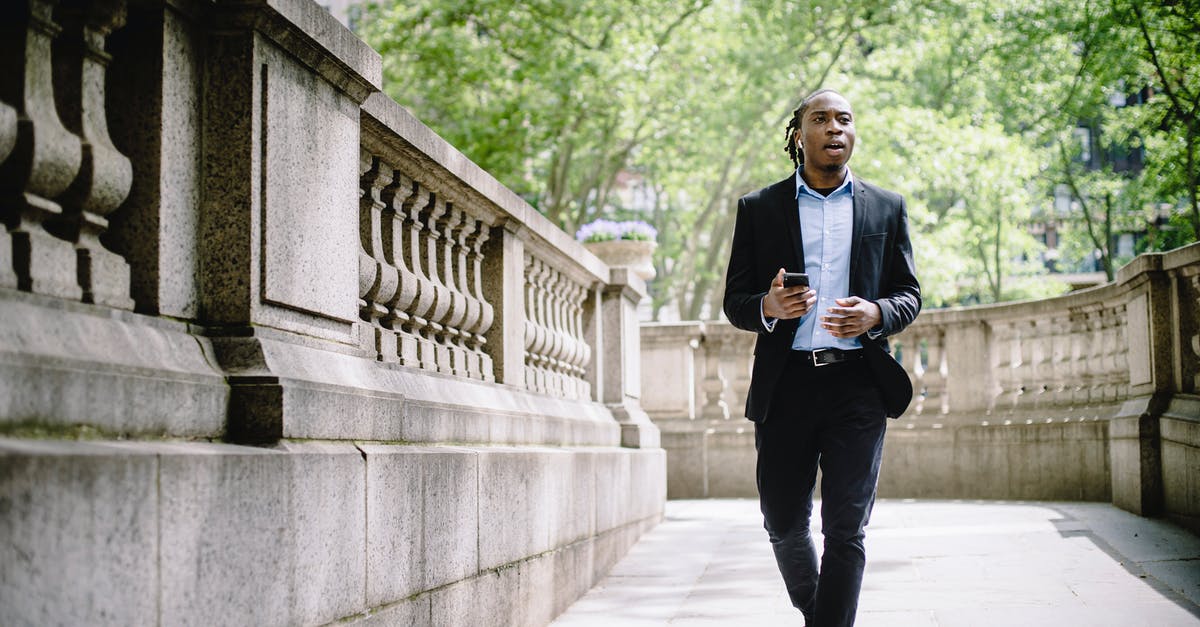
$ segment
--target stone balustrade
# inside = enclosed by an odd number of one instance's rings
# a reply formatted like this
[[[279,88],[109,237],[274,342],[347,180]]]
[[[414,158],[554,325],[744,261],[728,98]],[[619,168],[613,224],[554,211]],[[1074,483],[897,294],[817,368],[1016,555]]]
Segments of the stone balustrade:
[[[1114,283],[1052,299],[922,312],[912,325],[891,340],[894,354],[909,371],[916,393],[908,412],[890,426],[880,486],[881,495],[896,497],[1108,500],[1138,513],[1167,513],[1194,527],[1200,519],[1200,487],[1195,470],[1200,456],[1200,244],[1167,253],[1142,255],[1120,270]],[[669,493],[672,497],[755,496],[753,426],[742,417],[755,336],[720,321],[643,326],[643,406],[659,427],[668,456]]]
[[[644,282],[625,268],[607,266],[381,92],[381,57],[310,0],[16,0],[0,7],[0,420],[0,557],[0,624],[356,624],[544,624],[591,586],[663,511],[666,465],[657,430],[640,406],[638,302],[647,295]],[[64,587],[58,572],[88,573]]]

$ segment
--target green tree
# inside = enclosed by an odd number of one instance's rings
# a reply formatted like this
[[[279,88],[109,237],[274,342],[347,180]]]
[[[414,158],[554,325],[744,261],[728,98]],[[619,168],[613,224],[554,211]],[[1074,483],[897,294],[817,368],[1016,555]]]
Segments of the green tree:
[[[388,0],[366,11],[359,32],[384,55],[385,88],[388,93],[567,231],[599,216],[649,219],[659,229],[658,278],[649,285],[656,315],[698,318],[718,315],[737,197],[791,174],[783,129],[802,96],[823,85],[845,92],[858,112],[860,140],[852,166],[855,172],[907,195],[920,273],[930,305],[998,300],[1049,293],[1022,277],[1041,272],[1038,244],[1026,232],[1031,221],[1061,218],[1049,208],[1056,189],[1074,186],[1076,200],[1064,222],[1068,250],[1101,250],[1110,269],[1120,262],[1109,251],[1115,232],[1150,229],[1142,246],[1159,247],[1194,240],[1196,225],[1197,91],[1196,0],[1154,4],[1135,0],[923,0],[789,3],[772,0],[593,0],[581,4],[548,0]],[[1097,128],[1094,151],[1144,150],[1146,168],[1133,174],[1111,165],[1084,169],[1074,130],[1082,119]],[[617,191],[632,173],[653,189],[647,214],[621,205]],[[1110,101],[1146,87],[1146,105],[1114,109]],[[1182,209],[1162,228],[1152,218],[1163,202]]]

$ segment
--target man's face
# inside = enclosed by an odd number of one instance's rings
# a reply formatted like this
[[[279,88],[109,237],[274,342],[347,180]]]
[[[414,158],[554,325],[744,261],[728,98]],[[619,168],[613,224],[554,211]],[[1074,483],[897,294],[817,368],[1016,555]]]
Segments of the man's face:
[[[813,168],[829,172],[837,172],[848,163],[853,151],[855,139],[854,119],[849,102],[836,93],[826,92],[820,94],[813,99],[805,111],[796,137],[802,145],[805,168]]]

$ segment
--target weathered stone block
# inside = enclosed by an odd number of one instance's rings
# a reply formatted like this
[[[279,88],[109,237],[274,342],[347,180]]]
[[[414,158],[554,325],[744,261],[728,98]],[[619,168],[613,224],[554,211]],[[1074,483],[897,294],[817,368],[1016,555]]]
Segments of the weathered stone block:
[[[365,445],[360,446],[367,459],[367,555],[368,605],[373,607],[401,600],[414,594],[472,576],[479,571],[479,546],[478,527],[479,505],[478,461],[475,452],[456,448]]]
[[[1177,403],[1173,403],[1171,416],[1164,416],[1161,420],[1162,448],[1162,472],[1164,508],[1176,519],[1194,530],[1200,530],[1200,422],[1183,417],[1182,412],[1175,411]],[[1187,409],[1194,409],[1194,400]]]
[[[486,571],[477,576],[431,592],[431,620],[429,624],[436,627],[456,627],[462,625],[517,625],[519,614],[518,599],[519,571],[515,566],[495,571]]]
[[[177,454],[164,454],[161,463],[161,622],[173,624],[243,624],[276,625],[324,623],[360,610],[356,602],[364,593],[365,517],[361,457],[345,444],[334,455],[314,447],[297,456],[278,450],[198,443],[177,446]]]
[[[714,498],[757,498],[756,472],[757,454],[755,449],[753,425],[746,420],[745,426],[732,429],[723,429],[707,436],[707,460],[711,467],[722,469],[717,473],[710,473],[708,477],[708,496]]]
[[[373,610],[367,615],[350,620],[344,623],[356,627],[425,627],[431,624],[431,599],[429,595],[425,595],[393,604]]]
[[[295,561],[291,572],[286,573],[291,579],[292,608],[290,622],[308,624],[324,623],[362,610],[366,585],[367,539],[365,463],[359,450],[351,444],[307,442],[284,442],[276,448],[287,452],[291,463],[290,485],[292,494],[288,528],[292,531],[291,543],[295,548]],[[281,549],[287,552],[289,543],[285,542]]]
[[[536,556],[518,563],[519,625],[548,625],[558,614],[556,607],[556,595],[550,592],[556,589],[555,569],[556,561],[555,554],[551,553]]]
[[[668,425],[662,433],[662,446],[667,456],[667,472],[668,498],[675,499],[704,498],[708,497],[707,476],[708,472],[706,438],[704,432],[698,430],[679,432],[671,432]]]
[[[594,579],[593,548],[593,539],[587,540],[568,545],[553,552],[554,586],[542,592],[554,598],[552,609],[555,616],[562,613],[576,600],[587,592],[598,579]]]
[[[0,440],[0,538],[0,625],[157,624],[158,592],[156,549],[158,545],[157,460],[153,446],[68,442]]]
[[[625,451],[610,450],[595,452],[595,463],[596,473],[594,477],[595,491],[595,530],[602,533],[625,524],[630,517],[629,498],[629,487],[633,484],[631,472],[631,458]]]
[[[551,456],[568,454],[544,449],[513,449],[498,448],[479,451],[479,532],[480,536],[479,557],[481,569],[495,568],[552,549],[552,519],[555,506],[551,501],[547,477]]]
[[[632,455],[630,464],[631,480],[628,490],[632,498],[629,521],[652,520],[656,521],[661,518],[666,498],[666,453],[659,448],[631,451]]]

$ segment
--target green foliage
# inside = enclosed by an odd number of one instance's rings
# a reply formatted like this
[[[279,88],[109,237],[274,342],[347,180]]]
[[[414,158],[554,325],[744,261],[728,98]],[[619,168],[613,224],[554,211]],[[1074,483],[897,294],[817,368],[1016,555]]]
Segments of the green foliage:
[[[391,0],[366,8],[358,30],[384,57],[385,88],[389,94],[568,232],[599,218],[648,221],[658,229],[657,279],[650,284],[655,312],[687,319],[717,315],[737,196],[790,175],[783,129],[802,96],[824,85],[847,94],[857,113],[859,142],[851,167],[860,175],[906,195],[923,292],[930,306],[1034,297],[1062,289],[1042,278],[1041,247],[1027,232],[1031,221],[1055,222],[1063,236],[1060,263],[1079,262],[1098,250],[1109,271],[1122,261],[1110,251],[1116,233],[1143,232],[1138,249],[1156,250],[1194,241],[1200,226],[1196,195],[1200,158],[1200,55],[1197,0],[1161,3],[1132,0],[915,0],[862,2],[746,0],[595,0],[580,4],[544,0]],[[1086,167],[1075,127],[1083,122],[1096,131],[1088,150],[1099,156],[1098,167]],[[1141,150],[1145,169],[1121,170],[1111,158]],[[647,185],[642,202],[631,203],[627,182],[636,178]],[[1052,198],[1066,186],[1077,198],[1060,213]],[[1141,106],[1113,108],[1117,98],[1150,94]]]

